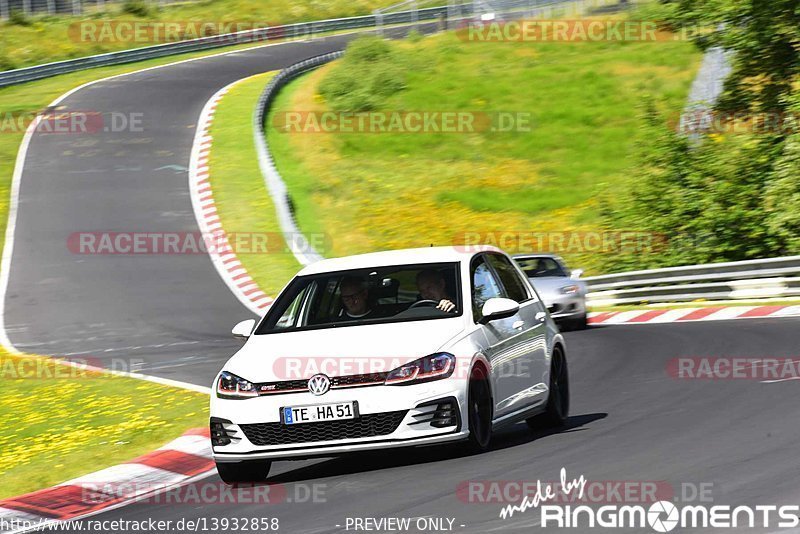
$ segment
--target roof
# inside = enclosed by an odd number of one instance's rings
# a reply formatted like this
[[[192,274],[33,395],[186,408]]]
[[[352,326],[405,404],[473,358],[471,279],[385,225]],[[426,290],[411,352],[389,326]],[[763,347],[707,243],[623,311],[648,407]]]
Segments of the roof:
[[[480,245],[468,245],[464,246],[448,246],[405,249],[379,252],[321,260],[307,266],[300,271],[297,275],[308,275],[355,269],[422,263],[437,263],[456,262],[470,259],[474,255],[479,252],[491,251],[502,252],[495,247]]]

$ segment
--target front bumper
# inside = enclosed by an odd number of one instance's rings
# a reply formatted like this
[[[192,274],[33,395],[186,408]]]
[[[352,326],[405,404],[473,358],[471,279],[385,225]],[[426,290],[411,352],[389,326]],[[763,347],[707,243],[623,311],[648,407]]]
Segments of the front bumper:
[[[586,314],[585,295],[564,295],[552,299],[548,299],[545,303],[553,319],[558,321],[582,317]]]
[[[339,455],[353,452],[443,443],[465,439],[469,433],[466,427],[466,380],[446,379],[439,381],[409,386],[380,386],[360,387],[332,390],[322,396],[315,396],[308,392],[266,396],[242,400],[212,398],[212,427],[224,429],[224,434],[230,437],[228,444],[211,443],[215,461],[222,463],[259,459],[298,459]],[[336,403],[354,401],[358,404],[359,420],[306,423],[285,427],[279,416],[283,407]],[[437,419],[448,404],[452,406],[453,420]]]

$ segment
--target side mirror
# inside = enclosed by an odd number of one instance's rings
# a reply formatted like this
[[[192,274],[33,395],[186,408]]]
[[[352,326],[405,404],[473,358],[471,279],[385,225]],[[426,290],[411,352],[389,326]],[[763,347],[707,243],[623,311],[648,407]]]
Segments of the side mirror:
[[[584,273],[584,269],[576,269],[571,271],[571,278],[575,279],[579,279]]]
[[[480,321],[481,324],[486,324],[491,321],[510,317],[516,314],[519,310],[519,304],[513,300],[505,298],[491,298],[484,303],[482,310],[482,317]]]
[[[241,339],[247,339],[251,334],[255,326],[256,321],[253,319],[249,319],[240,322],[234,326],[231,332],[234,338]]]

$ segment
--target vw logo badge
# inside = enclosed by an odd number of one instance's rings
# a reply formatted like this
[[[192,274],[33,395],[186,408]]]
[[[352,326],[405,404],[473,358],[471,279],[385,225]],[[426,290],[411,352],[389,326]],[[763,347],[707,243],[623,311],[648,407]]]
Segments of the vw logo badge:
[[[330,387],[330,379],[326,375],[322,374],[317,374],[309,379],[308,384],[308,388],[311,393],[317,396],[323,395],[329,391]]]

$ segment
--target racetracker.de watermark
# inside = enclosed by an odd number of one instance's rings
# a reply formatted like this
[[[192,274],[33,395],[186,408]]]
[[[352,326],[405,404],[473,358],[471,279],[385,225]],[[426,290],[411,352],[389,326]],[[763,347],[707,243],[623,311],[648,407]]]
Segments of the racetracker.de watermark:
[[[642,231],[592,231],[570,232],[545,232],[509,230],[507,231],[471,231],[455,233],[452,240],[453,247],[460,251],[470,252],[479,250],[481,246],[489,245],[498,247],[510,253],[532,253],[541,252],[564,253],[590,252],[599,253],[640,252],[658,252],[666,247],[668,240],[664,234]]]
[[[142,495],[137,501],[149,504],[198,506],[213,505],[264,505],[289,503],[302,504],[327,502],[327,483],[295,483],[288,486],[280,483],[260,484],[238,484],[232,487],[218,480],[208,480],[176,487],[151,482],[131,480],[126,482],[112,481],[80,482],[80,498],[82,503],[91,505],[102,504],[117,500],[121,496]]]
[[[88,134],[131,132],[140,133],[144,131],[144,114],[140,112],[105,112],[86,110],[58,110],[41,112],[10,112],[0,113],[0,134],[16,134],[25,133],[33,124],[34,132],[41,134],[75,134],[79,135]]]
[[[676,379],[695,380],[747,380],[770,381],[800,380],[800,357],[791,358],[749,357],[680,357],[668,360],[666,370],[669,376]]]
[[[800,129],[800,114],[796,113],[779,111],[754,113],[750,112],[723,112],[712,110],[699,109],[689,111],[679,115],[673,115],[667,122],[669,127],[678,133],[684,135],[697,133],[734,135],[738,134],[787,135],[798,133]]]
[[[587,42],[662,42],[685,41],[710,32],[710,27],[688,26],[673,31],[660,21],[650,20],[586,19],[519,19],[515,20],[471,21],[455,32],[461,40],[474,43],[497,42],[561,42],[566,43]]]
[[[95,378],[108,377],[116,373],[132,373],[140,371],[145,363],[144,359],[132,358],[116,358],[102,359],[89,357],[81,358],[55,358],[21,356],[17,357],[0,357],[0,379],[19,380],[38,380]],[[101,370],[113,372],[109,373],[100,372]]]
[[[274,25],[265,21],[184,21],[179,20],[165,21],[121,20],[85,20],[72,23],[68,29],[68,37],[75,42],[104,43],[124,42],[129,43],[152,43],[175,42],[192,39],[209,38],[212,42],[229,43],[238,43],[280,40],[287,37],[287,27],[280,25]],[[300,36],[297,28],[293,28],[291,36]]]
[[[322,253],[330,248],[331,240],[326,233],[298,234],[285,234],[278,232],[212,232],[208,233],[196,232],[74,232],[67,237],[67,247],[73,254],[84,255],[180,255],[219,254],[233,253],[238,255],[261,254],[291,254],[300,251],[310,252],[315,251]]]
[[[278,132],[293,134],[318,134],[322,133],[335,134],[355,133],[362,134],[467,134],[484,132],[505,133],[519,132],[524,133],[533,131],[533,116],[532,112],[514,111],[466,111],[419,110],[415,111],[380,111],[358,112],[316,111],[288,111],[275,114],[272,124]]]
[[[342,377],[362,375],[374,375],[374,382],[383,382],[387,373],[402,367],[419,358],[418,354],[405,357],[400,356],[374,357],[353,357],[347,356],[329,357],[325,356],[315,357],[278,357],[273,360],[272,369],[276,379],[281,381],[304,380],[316,374],[323,374],[329,377]],[[492,375],[499,377],[531,377],[533,372],[533,364],[518,358],[508,361],[495,363],[492,368]],[[469,358],[457,358],[453,368],[448,367],[448,375],[456,379],[469,379],[473,372],[472,363]],[[265,387],[261,392],[267,394],[278,389]]]
[[[676,493],[672,485],[665,481],[620,480],[587,480],[583,493],[569,492],[557,481],[521,480],[470,480],[459,483],[456,490],[457,498],[465,503],[478,504],[516,503],[527,497],[534,497],[538,492],[542,493],[542,484],[553,488],[554,496],[550,502],[559,503],[575,503],[598,504],[621,503],[644,503],[662,500],[672,500]]]

